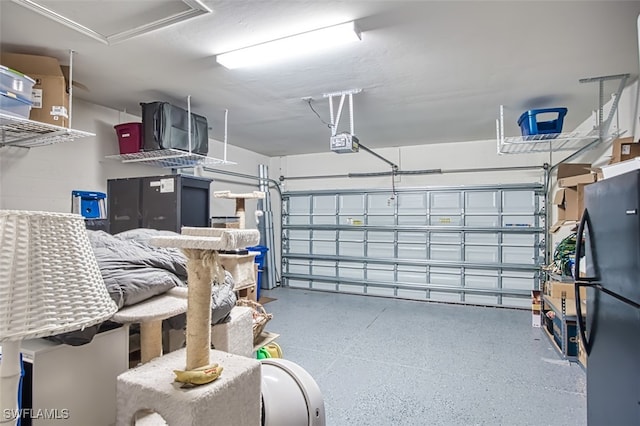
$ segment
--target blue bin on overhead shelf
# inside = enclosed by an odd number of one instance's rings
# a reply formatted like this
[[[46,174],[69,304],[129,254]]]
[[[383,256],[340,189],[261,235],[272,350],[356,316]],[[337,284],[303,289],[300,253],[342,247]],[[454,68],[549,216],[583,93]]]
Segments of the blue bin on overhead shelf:
[[[546,138],[555,138],[557,134],[562,133],[563,123],[564,117],[566,116],[568,109],[563,107],[556,107],[558,108],[535,109],[524,112],[518,119],[518,124],[521,129],[522,136],[545,135],[550,135]],[[554,119],[543,121],[539,121],[537,116],[542,114],[553,114]]]
[[[258,265],[258,272],[256,290],[256,299],[259,300],[260,298],[260,290],[261,286],[262,276],[265,270],[265,266],[266,254],[269,249],[265,246],[259,245],[245,248],[251,252],[257,252],[254,262]]]

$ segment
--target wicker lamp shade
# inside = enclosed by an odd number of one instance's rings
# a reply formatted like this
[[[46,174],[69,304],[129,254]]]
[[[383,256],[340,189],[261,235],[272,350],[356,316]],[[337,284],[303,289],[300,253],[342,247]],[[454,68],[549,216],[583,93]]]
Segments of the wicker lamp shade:
[[[86,232],[83,216],[74,214],[9,210],[0,210],[0,342],[42,337],[73,331],[102,322],[111,317],[118,308],[109,295],[103,280]]]

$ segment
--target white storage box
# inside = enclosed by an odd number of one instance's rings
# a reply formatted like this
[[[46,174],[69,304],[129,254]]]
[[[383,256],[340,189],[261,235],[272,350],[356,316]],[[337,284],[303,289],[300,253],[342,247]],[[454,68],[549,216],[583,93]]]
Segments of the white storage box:
[[[610,165],[602,166],[603,175],[605,179],[615,176],[623,174],[640,168],[640,156],[632,159],[616,163]]]

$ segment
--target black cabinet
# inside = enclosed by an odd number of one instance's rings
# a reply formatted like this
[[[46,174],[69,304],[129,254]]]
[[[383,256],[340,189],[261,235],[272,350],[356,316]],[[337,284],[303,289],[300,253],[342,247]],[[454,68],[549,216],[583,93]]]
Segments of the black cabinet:
[[[210,189],[211,179],[186,175],[167,175],[161,176],[116,179],[108,180],[107,197],[110,233],[114,234],[127,230],[137,228],[147,228],[179,232],[182,226],[206,227],[210,225]]]

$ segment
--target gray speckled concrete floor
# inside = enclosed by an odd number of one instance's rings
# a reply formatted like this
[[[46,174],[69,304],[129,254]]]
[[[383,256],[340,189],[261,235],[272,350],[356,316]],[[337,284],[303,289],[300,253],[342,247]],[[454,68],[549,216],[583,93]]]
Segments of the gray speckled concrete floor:
[[[441,304],[280,288],[261,293],[277,299],[264,307],[275,316],[265,329],[282,335],[277,341],[283,349],[285,358],[301,365],[313,376],[323,393],[328,426],[463,425],[586,425],[586,375],[580,365],[562,360],[541,329],[532,328],[530,311]]]

